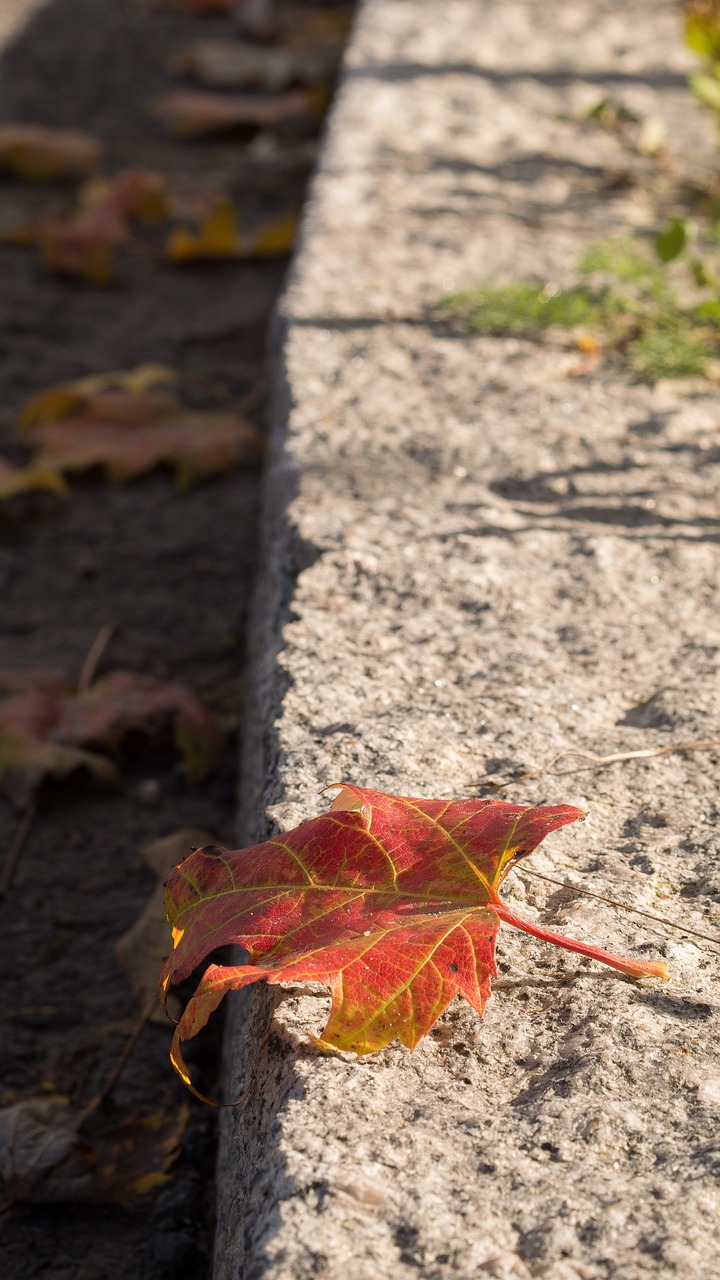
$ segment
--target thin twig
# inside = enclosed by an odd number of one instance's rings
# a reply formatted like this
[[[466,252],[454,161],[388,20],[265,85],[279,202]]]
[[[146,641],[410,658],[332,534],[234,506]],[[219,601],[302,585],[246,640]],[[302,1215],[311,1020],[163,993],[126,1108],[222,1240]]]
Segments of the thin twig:
[[[0,901],[4,898],[8,891],[22,851],[30,832],[36,813],[36,806],[35,801],[31,800],[26,807],[12,843],[5,858],[0,876]]]
[[[156,1003],[153,998],[142,1011],[133,1027],[111,1076],[104,1086],[90,1101],[84,1109],[82,1117],[83,1121],[105,1101],[117,1084],[140,1037],[153,1012]]]
[[[501,790],[524,781],[536,778],[550,771],[558,761],[564,758],[573,757],[588,761],[602,767],[621,762],[638,759],[648,759],[670,754],[712,749],[720,746],[720,738],[694,742],[677,743],[662,747],[600,755],[573,750],[565,750],[558,753],[539,769],[526,772],[515,778],[499,783],[492,782],[489,778],[480,779],[496,790]]]
[[[86,656],[78,681],[77,692],[81,694],[87,691],[93,683],[98,666],[107,647],[117,628],[115,623],[110,622],[103,625],[94,640]]]
[[[664,916],[637,908],[608,896],[600,894],[570,882],[564,881],[529,868],[523,867],[518,874],[532,876],[622,909],[632,913],[682,931],[687,934],[711,942],[720,948],[720,937],[705,934]]]

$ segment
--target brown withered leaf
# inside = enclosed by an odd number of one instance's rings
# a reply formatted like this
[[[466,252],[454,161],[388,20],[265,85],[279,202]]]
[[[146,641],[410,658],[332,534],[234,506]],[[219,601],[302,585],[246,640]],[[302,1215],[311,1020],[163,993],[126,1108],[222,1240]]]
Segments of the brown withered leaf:
[[[157,976],[160,964],[167,952],[168,934],[164,898],[164,882],[170,870],[198,847],[213,843],[214,838],[202,829],[184,828],[142,846],[139,851],[141,858],[157,877],[156,886],[142,913],[115,944],[116,957],[141,1011],[151,1007],[150,1021],[163,1025],[168,1025],[168,1018],[157,999]]]
[[[285,256],[292,251],[299,220],[294,213],[261,227],[250,233],[241,233],[235,206],[227,197],[220,197],[195,232],[180,226],[174,229],[164,249],[164,260],[175,263],[234,258],[241,259]]]
[[[59,677],[42,676],[0,699],[0,780],[15,799],[26,799],[47,775],[62,777],[82,767],[105,782],[116,782],[119,776],[111,755],[117,752],[129,734],[138,733],[154,739],[171,727],[177,749],[183,757],[189,782],[200,782],[217,762],[222,736],[211,714],[197,696],[185,686],[126,671],[117,671],[100,678],[85,691],[77,692]]]
[[[154,102],[151,109],[175,135],[185,138],[193,138],[215,133],[223,133],[249,127],[270,129],[290,120],[316,122],[321,119],[327,104],[327,95],[323,89],[296,89],[271,97],[248,95],[231,95],[206,91],[179,91],[165,95]]]
[[[265,46],[237,41],[205,40],[194,42],[173,59],[170,70],[194,79],[211,88],[258,88],[273,92],[284,90],[294,84],[312,85],[326,81],[333,74],[335,59],[311,49],[295,50],[291,48]]]
[[[44,490],[63,495],[67,492],[67,487],[61,476],[56,471],[37,466],[18,468],[0,458],[0,500],[10,498],[27,492]]]
[[[48,221],[38,227],[35,236],[44,262],[49,269],[60,274],[76,275],[97,286],[105,286],[114,279],[116,252],[131,241],[130,221],[155,222],[166,216],[168,210],[164,177],[151,171],[127,170],[116,176],[111,182],[93,183],[84,192],[78,212],[68,221]]]
[[[163,464],[173,467],[178,488],[184,491],[201,478],[233,469],[240,464],[256,463],[262,455],[263,440],[256,428],[235,411],[198,411],[184,405],[169,389],[150,386],[144,391],[130,391],[124,387],[109,387],[87,394],[83,382],[55,388],[29,403],[21,418],[29,438],[37,445],[36,466],[64,473],[81,472],[100,466],[111,481],[124,482]]]
[[[11,172],[21,178],[35,182],[51,181],[62,178],[85,178],[96,169],[102,157],[102,144],[91,135],[78,131],[49,128],[30,124],[13,123],[0,125],[0,170]]]
[[[6,1202],[63,1203],[74,1202],[123,1203],[166,1182],[171,1175],[167,1172],[178,1153],[189,1114],[185,1105],[172,1115],[156,1115],[141,1119],[128,1118],[104,1129],[96,1116],[72,1106],[64,1096],[28,1097],[0,1111],[0,1170]]]

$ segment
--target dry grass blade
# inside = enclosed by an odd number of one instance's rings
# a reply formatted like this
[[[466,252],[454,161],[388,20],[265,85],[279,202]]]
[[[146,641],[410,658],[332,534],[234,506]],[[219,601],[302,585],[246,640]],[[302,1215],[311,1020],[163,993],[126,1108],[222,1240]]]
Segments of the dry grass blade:
[[[6,856],[0,875],[0,900],[4,899],[10,887],[15,870],[31,829],[36,813],[36,805],[32,800],[26,808],[9,850]]]
[[[83,664],[78,682],[77,691],[80,695],[87,691],[93,682],[100,662],[105,651],[117,628],[115,623],[106,623],[100,630],[92,644]]]
[[[135,1022],[123,1048],[119,1058],[107,1082],[85,1107],[82,1113],[83,1120],[102,1105],[112,1092],[119,1081],[146,1025],[150,1020],[157,1002],[157,998],[153,1001],[148,1001]]]
[[[538,769],[525,772],[517,777],[501,782],[493,782],[489,776],[480,780],[494,790],[502,790],[519,783],[539,777],[548,772],[562,759],[574,757],[603,767],[632,760],[648,759],[673,754],[712,749],[720,747],[720,738],[694,742],[674,743],[663,747],[643,749],[633,751],[612,753],[607,755],[598,755],[575,750],[565,750],[555,754],[545,765]]]
[[[582,886],[566,881],[523,867],[518,874],[530,876],[586,896],[672,928],[677,929],[687,934],[711,942],[720,948],[720,937],[707,934],[691,928],[684,924],[656,913],[649,912],[608,896],[587,889]]]

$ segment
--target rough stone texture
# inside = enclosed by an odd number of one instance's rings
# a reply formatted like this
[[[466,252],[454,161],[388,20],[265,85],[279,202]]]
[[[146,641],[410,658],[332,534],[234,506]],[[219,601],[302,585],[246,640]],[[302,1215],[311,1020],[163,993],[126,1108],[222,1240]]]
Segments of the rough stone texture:
[[[342,780],[413,795],[483,794],[483,778],[540,765],[558,750],[627,751],[719,736],[718,394],[708,383],[642,385],[609,364],[590,377],[569,377],[579,355],[557,344],[458,335],[431,313],[440,294],[488,278],[565,279],[583,247],[601,234],[655,220],[652,166],[577,118],[578,109],[610,92],[637,109],[666,117],[677,152],[712,144],[711,129],[687,94],[675,5],[668,3],[370,0],[360,14],[306,222],[304,244],[276,327],[276,447],[267,485],[265,570],[259,592],[247,753],[243,838],[252,841],[322,810],[321,786]],[[270,995],[257,997],[244,1032],[240,1001],[228,1026],[228,1088],[250,1082],[251,1100],[224,1117],[216,1280],[419,1280],[489,1276],[581,1280],[720,1275],[718,1236],[718,948],[517,872],[506,893],[537,919],[615,950],[668,959],[672,984],[634,983],[503,928],[499,948],[501,976],[483,1021],[458,1001],[413,1055],[396,1046],[362,1061],[313,1055],[307,1036],[322,1029],[325,1000],[318,992],[287,994],[270,1020]],[[597,768],[575,760],[504,793],[517,801],[571,802],[590,810],[586,827],[552,836],[532,866],[717,934],[720,930],[717,750]],[[622,188],[612,179],[620,170],[640,179]]]
[[[32,15],[47,0],[3,0],[0,4],[0,48],[13,38]]]

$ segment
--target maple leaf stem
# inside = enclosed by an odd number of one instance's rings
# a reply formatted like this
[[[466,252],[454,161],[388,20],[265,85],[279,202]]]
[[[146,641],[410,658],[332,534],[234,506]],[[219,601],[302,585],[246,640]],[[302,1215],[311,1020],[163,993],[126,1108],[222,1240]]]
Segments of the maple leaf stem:
[[[714,749],[720,746],[720,739],[715,739],[675,743],[656,748],[650,748],[600,755],[574,750],[564,750],[557,753],[540,768],[526,772],[517,777],[500,782],[493,782],[489,776],[480,780],[497,791],[502,790],[528,780],[534,779],[550,771],[560,760],[571,757],[587,761],[601,767],[633,760],[649,759],[671,754],[677,754]]]
[[[669,981],[669,971],[665,962],[644,962],[622,957],[542,928],[529,922],[517,915],[503,903],[495,902],[492,907],[504,921],[518,929],[542,940],[603,963],[633,977],[655,976]]]

